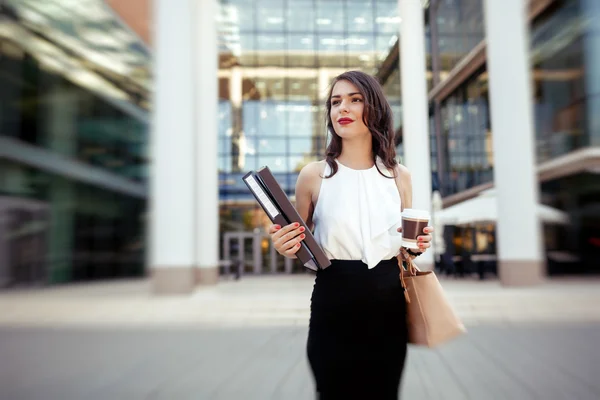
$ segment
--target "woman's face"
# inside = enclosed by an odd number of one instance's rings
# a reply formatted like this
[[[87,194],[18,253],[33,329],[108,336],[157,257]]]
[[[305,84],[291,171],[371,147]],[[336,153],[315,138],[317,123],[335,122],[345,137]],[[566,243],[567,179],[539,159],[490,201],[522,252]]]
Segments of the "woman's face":
[[[357,87],[350,82],[345,80],[341,80],[336,83],[333,88],[330,100],[331,104],[330,117],[336,134],[342,138],[347,139],[359,137],[365,135],[370,135],[369,129],[363,122],[364,99]]]

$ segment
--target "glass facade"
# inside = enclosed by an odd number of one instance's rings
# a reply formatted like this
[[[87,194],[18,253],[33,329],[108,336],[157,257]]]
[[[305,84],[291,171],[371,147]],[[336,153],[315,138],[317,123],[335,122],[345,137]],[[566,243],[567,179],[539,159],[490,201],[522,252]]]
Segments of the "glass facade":
[[[580,0],[580,7],[583,17],[583,52],[585,71],[585,95],[588,143],[591,146],[600,146],[600,112],[600,77],[600,50],[600,3],[592,0]]]
[[[597,112],[591,112],[597,104],[597,82],[600,76],[594,68],[595,53],[599,52],[598,48],[585,47],[586,43],[594,42],[598,34],[598,20],[587,17],[585,10],[592,14],[599,8],[584,0],[565,0],[556,3],[532,22],[530,55],[532,68],[535,133],[537,162],[541,163],[578,149],[593,145],[598,134],[595,126]],[[455,194],[470,188],[493,180],[493,153],[491,139],[493,132],[489,119],[487,72],[484,66],[441,102],[440,113],[444,165],[443,190],[445,195]],[[432,111],[431,137],[433,142],[435,135],[434,116]]]
[[[597,35],[599,20],[590,20],[586,14],[586,8],[591,2],[575,0],[567,0],[553,12],[544,14],[532,24],[532,57],[537,148],[538,161],[545,161],[591,144],[594,133],[593,122],[599,108],[594,113],[590,107],[595,102],[594,97],[600,94],[592,88],[594,84],[600,77],[598,70],[590,70],[596,66],[586,60],[598,56],[599,48],[586,48],[586,44],[593,40],[590,36]]]
[[[219,74],[220,86],[219,137],[219,168],[222,229],[253,229],[253,225],[244,213],[256,210],[256,206],[241,178],[247,171],[268,165],[288,195],[293,196],[298,172],[306,163],[324,158],[327,141],[324,110],[326,92],[332,79],[346,70],[358,69],[374,75],[396,41],[399,18],[396,0],[374,1],[336,0],[319,1],[263,0],[221,0],[219,24]],[[397,113],[399,110],[399,93],[395,92],[390,99]]]
[[[493,163],[487,94],[487,74],[483,67],[451,94],[438,103],[431,102],[429,118],[432,179],[434,190],[439,190],[445,196],[457,193],[474,186],[491,181],[493,177]],[[426,36],[425,41],[428,51],[428,75],[428,89],[431,90],[436,84],[445,80],[452,69],[483,40],[485,36],[482,0],[437,0],[429,2],[429,8],[426,15]]]
[[[0,214],[0,285],[30,282],[59,282],[143,274],[147,170],[149,100],[152,80],[150,51],[116,19],[103,0],[5,0],[0,8]],[[248,171],[268,165],[288,195],[293,198],[298,171],[309,162],[323,158],[328,139],[325,129],[324,98],[333,77],[347,70],[358,69],[379,77],[394,113],[394,124],[399,135],[398,155],[402,156],[402,88],[397,54],[399,22],[397,0],[219,0],[218,25],[219,66],[218,159],[221,231],[251,231],[266,225],[263,215],[240,178]],[[556,0],[531,22],[531,52],[537,161],[542,162],[600,143],[600,2],[593,0]],[[492,127],[490,120],[487,71],[484,65],[448,96],[430,104],[430,137],[433,186],[447,196],[493,181]],[[425,2],[425,40],[428,91],[445,78],[485,36],[482,0],[440,0]],[[574,223],[575,235],[600,235],[594,180],[598,174],[590,170],[583,175],[542,184],[543,201],[579,215],[584,224]],[[582,237],[567,244],[576,251],[586,239]],[[268,243],[261,244],[266,254]]]
[[[493,156],[491,130],[488,102],[488,91],[487,72],[481,71],[469,80],[442,102],[440,107],[442,124],[441,135],[441,145],[445,153],[445,163],[444,168],[445,176],[441,177],[443,184],[443,193],[447,195],[457,193],[467,189],[493,180]],[[435,134],[433,130],[430,134],[434,143]]]
[[[402,91],[399,56],[401,55],[399,50],[400,42],[399,38],[395,34],[392,38],[394,42],[387,57],[390,66],[379,68],[376,75],[383,84],[384,93],[390,104],[392,109],[395,129],[397,134],[396,139],[398,143],[396,150],[398,156],[401,160],[404,154],[403,143],[403,136]],[[426,79],[427,90],[431,90],[434,84],[433,48],[431,38],[432,34],[430,20],[431,16],[430,7],[432,7],[431,2],[425,2],[423,10],[425,21],[425,57]],[[436,166],[431,166],[435,170]],[[437,183],[437,178],[433,178]]]
[[[532,40],[531,50],[534,92],[537,162],[549,161],[576,151],[600,145],[600,39],[600,2],[584,0],[562,0],[534,21],[531,28]],[[597,261],[600,257],[600,248],[594,240],[600,236],[600,189],[597,169],[591,166],[578,173],[543,182],[541,188],[544,202],[569,213],[572,222],[563,230],[555,230],[552,237],[556,248],[575,254],[576,261],[570,266],[573,273],[599,273],[600,269]],[[563,274],[565,268],[550,259],[549,268],[551,273]]]
[[[440,64],[439,79],[443,80],[447,78],[449,72],[478,44],[484,39],[485,35],[483,8],[483,4],[482,0],[439,0],[430,2],[434,10],[435,20],[429,21],[428,25],[435,24],[437,31],[437,38],[434,39]]]
[[[600,113],[600,2],[589,0],[555,0],[530,22],[530,53],[534,118],[536,162],[541,164],[576,151],[599,145]],[[454,195],[493,181],[494,159],[492,141],[494,130],[490,118],[488,95],[488,73],[485,65],[466,79],[449,95],[430,104],[430,133],[432,153],[432,171],[439,171],[440,187],[443,196]],[[544,237],[548,258],[548,274],[565,273],[565,266],[551,257],[552,253],[571,254],[571,263],[568,267],[570,273],[598,272],[597,260],[600,255],[598,247],[592,244],[600,232],[598,170],[590,167],[579,172],[540,182],[542,202],[567,212],[572,220],[568,227],[544,226]],[[440,82],[484,37],[482,0],[439,0],[431,2],[429,30],[434,32],[431,37],[432,57],[438,60]],[[396,85],[395,78],[391,77],[388,85]]]
[[[388,100],[392,109],[394,126],[395,130],[398,131],[402,125],[402,103],[401,99],[402,93],[401,89],[400,72],[399,68],[394,68],[390,75],[387,79],[383,85],[384,94]]]
[[[0,157],[0,285],[61,282],[138,275],[143,273],[145,192],[144,187],[147,179],[148,105],[150,54],[143,44],[120,23],[101,0],[60,1],[8,0],[1,5],[0,55],[0,140],[5,149],[10,146],[12,153]]]
[[[220,229],[222,234],[226,231],[248,231],[268,227],[268,221],[251,196],[241,178],[246,172],[268,165],[286,193],[293,199],[298,172],[309,162],[323,159],[327,142],[324,110],[326,94],[332,79],[346,70],[360,70],[375,75],[397,41],[399,17],[396,0],[296,0],[221,0],[219,23],[219,131]],[[396,127],[401,126],[399,79],[398,84],[386,92],[394,110]],[[264,242],[262,247],[265,265],[269,265],[268,243]]]

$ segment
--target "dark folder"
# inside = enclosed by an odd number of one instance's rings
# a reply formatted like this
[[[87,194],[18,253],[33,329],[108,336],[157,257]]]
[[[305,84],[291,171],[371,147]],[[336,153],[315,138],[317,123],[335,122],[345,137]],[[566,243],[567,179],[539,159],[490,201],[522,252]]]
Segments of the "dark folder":
[[[317,243],[305,222],[300,216],[272,174],[268,167],[265,166],[256,171],[251,171],[244,176],[243,180],[272,222],[283,227],[291,223],[297,222],[305,228],[305,239],[301,241],[301,247],[296,254],[297,258],[302,262],[304,266],[314,271],[328,267],[331,264],[329,259]]]

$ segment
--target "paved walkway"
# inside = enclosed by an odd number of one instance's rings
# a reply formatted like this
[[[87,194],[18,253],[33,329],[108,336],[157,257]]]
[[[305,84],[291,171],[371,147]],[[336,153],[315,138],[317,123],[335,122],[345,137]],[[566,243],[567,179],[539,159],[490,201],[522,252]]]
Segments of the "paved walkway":
[[[303,400],[314,399],[313,384],[305,353],[309,299],[313,278],[302,276],[246,277],[241,281],[226,281],[215,287],[201,288],[190,296],[158,297],[150,295],[148,281],[79,285],[32,291],[0,292],[0,400],[210,399]],[[598,280],[559,280],[534,288],[503,288],[494,282],[443,281],[447,294],[468,326],[468,334],[437,349],[424,349],[411,346],[401,391],[403,399],[483,400],[492,399],[596,400],[600,398],[600,347],[597,343],[600,323]]]
[[[0,328],[0,399],[5,400],[164,400],[203,399],[244,400],[314,400],[314,385],[305,357],[306,327],[202,328],[193,327],[59,328]],[[534,325],[526,324],[469,327],[469,334],[435,350],[410,347],[402,388],[402,399],[417,400],[526,400],[533,399],[556,400],[596,400],[600,398],[600,385],[598,378],[600,351],[597,341],[600,324],[552,324]]]
[[[96,325],[143,326],[170,325],[251,326],[305,326],[309,316],[310,296],[314,279],[311,275],[247,276],[239,281],[225,280],[213,287],[200,287],[192,295],[159,297],[152,295],[149,281],[141,280],[75,285],[54,288],[0,292],[0,326]],[[577,322],[600,322],[600,295],[599,278],[551,280],[541,286],[526,288],[504,288],[496,281],[480,281],[441,280],[447,295],[461,317],[470,325],[492,322]]]

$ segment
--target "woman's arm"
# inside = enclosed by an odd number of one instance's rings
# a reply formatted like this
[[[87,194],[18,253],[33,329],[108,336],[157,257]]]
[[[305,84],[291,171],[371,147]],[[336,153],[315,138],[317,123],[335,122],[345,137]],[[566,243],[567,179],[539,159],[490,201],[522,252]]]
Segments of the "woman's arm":
[[[306,223],[307,227],[312,231],[314,227],[312,219],[314,210],[314,204],[313,199],[315,198],[314,194],[317,193],[320,186],[320,178],[321,167],[319,162],[314,162],[303,167],[298,177],[295,190],[296,190],[296,208],[299,214]]]
[[[395,180],[400,194],[401,200],[401,211],[405,208],[412,208],[412,183],[410,171],[404,165],[398,164],[396,168],[396,175]]]
[[[312,218],[313,210],[313,193],[315,188],[314,184],[318,182],[315,177],[320,178],[318,163],[311,163],[303,168],[299,175],[296,186],[296,203],[295,207],[299,214],[306,223],[308,229],[312,230],[313,226]],[[281,254],[289,258],[296,258],[295,253],[300,249],[300,242],[305,238],[304,227],[294,224],[290,224],[284,227],[276,225],[271,225],[268,232],[271,236],[274,247]]]
[[[410,171],[404,166],[399,164],[396,168],[396,183],[401,199],[401,210],[408,208],[412,208],[412,183]],[[419,252],[423,252],[432,245],[430,243],[432,239],[430,233],[433,232],[433,228],[429,226],[424,228],[423,235],[418,236],[417,238],[419,242]],[[402,227],[398,228],[398,232],[402,232]],[[414,256],[410,255],[413,259]]]

